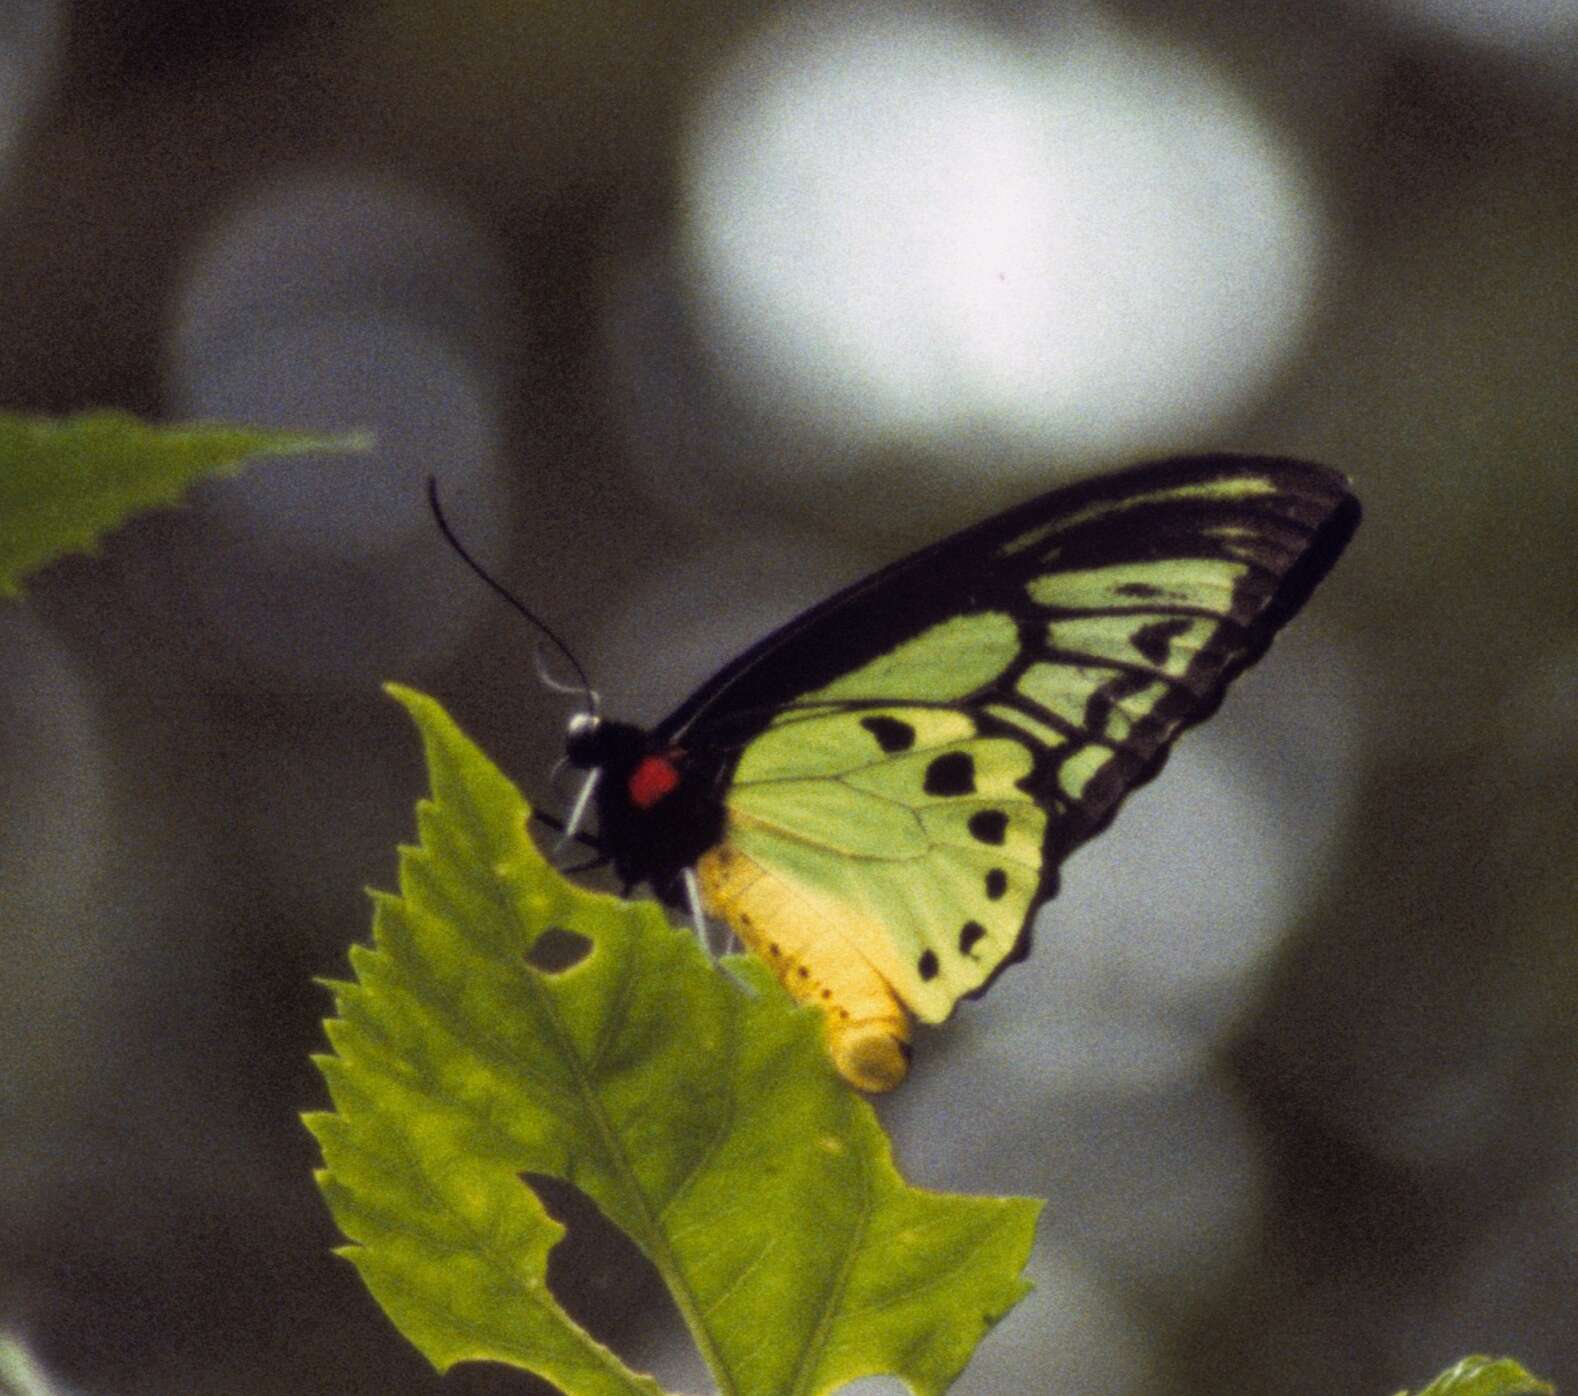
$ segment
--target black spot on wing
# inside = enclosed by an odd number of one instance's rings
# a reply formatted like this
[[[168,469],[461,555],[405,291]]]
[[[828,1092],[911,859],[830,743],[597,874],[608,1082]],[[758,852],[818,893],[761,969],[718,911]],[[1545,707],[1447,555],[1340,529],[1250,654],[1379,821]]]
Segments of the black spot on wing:
[[[1041,880],[1013,945],[1004,957],[992,965],[986,981],[965,993],[964,997],[974,999],[986,994],[1005,970],[1025,959],[1031,951],[1033,932],[1036,914],[1045,903],[1057,895],[1060,879],[1054,866],[1043,870]]]
[[[916,734],[913,725],[885,714],[861,718],[861,726],[871,733],[884,753],[893,754],[907,751],[913,747]]]
[[[927,766],[923,783],[924,790],[928,795],[953,797],[972,794],[975,790],[975,767],[973,757],[966,752],[950,752],[936,758]]]
[[[928,981],[936,977],[939,970],[939,962],[934,951],[928,949],[918,958],[917,969],[922,980]]]
[[[1141,599],[1149,599],[1161,595],[1160,589],[1152,585],[1138,582],[1128,582],[1117,587],[1114,592],[1119,595]]]
[[[1113,710],[1126,699],[1150,686],[1154,681],[1154,677],[1139,670],[1116,675],[1093,691],[1087,701],[1084,713],[1084,725],[1087,730],[1099,733],[1105,731]]]
[[[1147,661],[1159,667],[1165,663],[1172,639],[1190,628],[1191,622],[1187,619],[1175,617],[1144,626],[1134,632],[1131,641],[1133,648]]]
[[[969,955],[974,946],[986,935],[984,928],[974,921],[967,921],[959,932],[958,943],[959,949],[962,954]]]
[[[998,900],[1005,894],[1007,887],[1007,874],[1002,868],[992,868],[987,873],[985,879],[985,889],[987,897],[992,900]]]
[[[1008,821],[1007,815],[1002,810],[981,810],[971,815],[967,825],[970,835],[979,842],[991,845],[1002,845],[1005,840]]]

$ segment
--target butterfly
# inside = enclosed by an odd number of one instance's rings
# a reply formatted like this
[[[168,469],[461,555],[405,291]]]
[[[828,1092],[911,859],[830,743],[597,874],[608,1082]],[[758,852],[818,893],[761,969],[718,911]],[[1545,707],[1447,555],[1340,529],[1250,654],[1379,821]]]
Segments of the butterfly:
[[[1126,794],[1158,774],[1177,735],[1215,712],[1231,679],[1260,657],[1338,558],[1358,525],[1361,510],[1343,475],[1319,465],[1275,457],[1208,455],[1153,462],[1051,491],[905,557],[810,608],[736,657],[651,730],[584,711],[571,718],[566,748],[598,816],[593,844],[629,889],[648,883],[667,902],[724,921],[796,999],[822,1009],[831,1063],[852,1086],[873,1093],[896,1087],[908,1072],[912,1019],[936,1024],[1027,954],[1036,912],[1056,894],[1062,861],[1109,824]]]

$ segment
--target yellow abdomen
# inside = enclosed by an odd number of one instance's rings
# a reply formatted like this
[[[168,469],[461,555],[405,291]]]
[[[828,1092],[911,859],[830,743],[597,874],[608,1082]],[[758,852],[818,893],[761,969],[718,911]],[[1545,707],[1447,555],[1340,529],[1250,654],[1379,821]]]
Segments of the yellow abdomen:
[[[844,931],[850,920],[786,879],[772,873],[725,841],[703,854],[696,867],[705,912],[726,922],[750,951],[763,960],[795,999],[822,1008],[829,1054],[838,1072],[856,1088],[870,1093],[891,1090],[905,1078],[909,1061],[910,1018],[892,989]]]

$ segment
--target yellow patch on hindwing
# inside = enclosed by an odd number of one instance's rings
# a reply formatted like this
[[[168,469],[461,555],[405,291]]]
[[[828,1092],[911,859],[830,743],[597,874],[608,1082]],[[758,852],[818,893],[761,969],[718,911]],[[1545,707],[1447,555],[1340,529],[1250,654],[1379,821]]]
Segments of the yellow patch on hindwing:
[[[861,926],[850,916],[838,917],[783,877],[775,876],[726,840],[703,854],[696,867],[705,911],[725,921],[752,952],[765,962],[796,1001],[815,1004],[823,1011],[828,1051],[837,1071],[856,1088],[869,1092],[888,1091],[900,1084],[908,1070],[910,1018],[887,981],[853,945],[855,938],[880,936],[881,928]]]

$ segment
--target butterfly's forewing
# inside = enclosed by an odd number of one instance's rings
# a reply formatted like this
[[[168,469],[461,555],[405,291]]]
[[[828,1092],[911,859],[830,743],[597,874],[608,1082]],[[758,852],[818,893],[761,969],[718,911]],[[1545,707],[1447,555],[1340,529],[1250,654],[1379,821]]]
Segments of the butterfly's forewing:
[[[1338,557],[1358,524],[1359,507],[1342,476],[1323,467],[1276,459],[1218,457],[1179,462],[1109,478],[1105,492],[1004,544],[1003,552],[1029,562],[1020,579],[1029,610],[1020,612],[1025,649],[1000,695],[984,695],[988,713],[1024,728],[1046,745],[1034,788],[1052,809],[1048,855],[1056,861],[1106,826],[1125,794],[1157,773],[1178,733],[1214,713],[1231,679],[1262,656],[1275,634],[1299,609]]]
[[[1030,919],[1056,888],[1060,861],[1109,822],[1125,794],[1157,773],[1177,733],[1214,712],[1230,679],[1258,657],[1342,551],[1359,518],[1343,477],[1325,468],[1283,459],[1215,456],[1145,466],[1045,495],[899,562],[812,609],[732,663],[658,728],[657,738],[701,757],[718,752],[727,825],[700,865],[707,900],[798,996],[828,1010],[834,1061],[858,1086],[882,1090],[903,1078],[908,1013],[935,1022],[1024,952]]]

